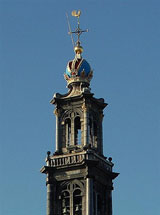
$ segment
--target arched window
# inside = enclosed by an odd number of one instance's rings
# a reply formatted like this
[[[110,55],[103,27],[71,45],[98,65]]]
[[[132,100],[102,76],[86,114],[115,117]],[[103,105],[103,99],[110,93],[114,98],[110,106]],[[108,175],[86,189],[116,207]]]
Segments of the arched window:
[[[75,180],[71,182],[66,184],[66,183],[62,185],[61,195],[61,214],[64,215],[71,215],[69,214],[76,215],[82,215],[83,208],[82,206],[83,188],[84,185],[79,181],[77,180]]]
[[[81,143],[81,123],[80,118],[81,117],[77,116],[74,121],[75,129],[75,145],[80,145]]]
[[[69,146],[71,142],[71,122],[70,118],[67,118],[65,121],[65,135],[66,139],[65,137],[66,141],[66,146]]]

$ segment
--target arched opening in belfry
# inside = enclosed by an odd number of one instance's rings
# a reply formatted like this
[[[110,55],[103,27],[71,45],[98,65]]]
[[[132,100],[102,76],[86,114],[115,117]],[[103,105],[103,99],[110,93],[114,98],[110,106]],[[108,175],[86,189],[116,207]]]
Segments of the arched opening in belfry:
[[[65,133],[66,141],[66,146],[69,146],[71,143],[71,122],[70,118],[67,118],[65,121],[65,129],[66,135]]]
[[[84,194],[83,193],[83,187],[82,183],[76,180],[73,181],[69,183],[64,185],[62,188],[60,196],[61,202],[61,214],[64,215],[82,215],[83,209],[83,204],[82,206],[84,200],[82,200]]]
[[[80,189],[76,189],[73,193],[73,199],[74,213],[76,215],[82,215],[82,194]]]
[[[80,145],[81,143],[81,123],[80,118],[81,117],[77,116],[74,121],[75,131],[75,145]]]

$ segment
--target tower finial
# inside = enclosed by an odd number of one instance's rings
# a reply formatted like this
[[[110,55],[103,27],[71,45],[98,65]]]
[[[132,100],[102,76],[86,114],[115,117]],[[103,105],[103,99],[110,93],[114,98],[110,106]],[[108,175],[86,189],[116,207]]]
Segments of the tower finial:
[[[75,31],[70,31],[69,33],[70,35],[75,34],[76,34],[78,38],[76,43],[74,47],[74,52],[75,50],[76,54],[81,54],[83,51],[83,49],[81,45],[80,44],[80,35],[85,32],[88,32],[88,29],[84,30],[81,30],[80,26],[80,22],[79,20],[81,13],[81,12],[79,9],[78,11],[74,10],[73,12],[72,10],[72,16],[77,17],[78,21],[77,19],[78,24],[77,27]]]

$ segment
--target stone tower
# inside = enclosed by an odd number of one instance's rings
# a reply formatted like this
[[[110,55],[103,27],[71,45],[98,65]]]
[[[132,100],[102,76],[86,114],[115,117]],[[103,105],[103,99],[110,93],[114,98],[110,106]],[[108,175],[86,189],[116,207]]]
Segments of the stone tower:
[[[56,149],[53,155],[49,151],[46,160],[46,166],[42,167],[41,172],[47,175],[46,181],[47,189],[47,215],[112,215],[112,199],[113,181],[119,174],[112,171],[113,165],[111,158],[107,159],[103,153],[103,137],[102,132],[103,110],[107,105],[102,98],[100,99],[95,98],[90,88],[90,83],[93,73],[89,64],[82,56],[83,49],[80,44],[79,37],[83,31],[79,28],[79,20],[78,22],[78,27],[75,32],[70,32],[78,35],[78,40],[74,48],[75,52],[75,58],[71,61],[68,62],[64,76],[67,82],[68,89],[69,89],[67,94],[63,95],[56,93],[50,103],[56,106],[54,112],[56,119]]]

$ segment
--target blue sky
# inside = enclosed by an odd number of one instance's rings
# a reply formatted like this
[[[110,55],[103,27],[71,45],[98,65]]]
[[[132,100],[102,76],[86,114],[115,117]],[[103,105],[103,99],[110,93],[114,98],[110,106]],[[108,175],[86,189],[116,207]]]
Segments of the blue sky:
[[[159,198],[160,188],[159,184],[160,172],[159,164],[160,142],[160,27],[159,23],[160,17],[160,2],[155,0],[80,0],[0,0],[0,135],[0,168],[1,172],[0,183],[0,214],[9,215],[44,215],[46,210],[46,197],[45,176],[39,173],[39,169],[45,164],[44,159],[48,150],[54,152],[55,136],[55,119],[53,113],[54,107],[48,103],[55,92],[67,93],[66,84],[63,75],[68,61],[74,58],[74,53],[69,35],[65,13],[70,14],[73,9],[82,9],[81,25],[83,29],[89,28],[89,32],[82,35],[81,39],[84,50],[83,56],[90,64],[94,71],[94,77],[91,84],[92,91],[96,97],[103,97],[109,104],[105,111],[104,126],[104,153],[107,157],[111,156],[115,165],[114,170],[121,173],[114,183],[113,200],[113,210],[115,215],[157,215],[160,211],[160,202]],[[70,15],[71,28],[75,29],[76,21]]]

